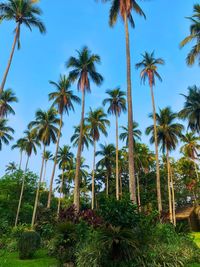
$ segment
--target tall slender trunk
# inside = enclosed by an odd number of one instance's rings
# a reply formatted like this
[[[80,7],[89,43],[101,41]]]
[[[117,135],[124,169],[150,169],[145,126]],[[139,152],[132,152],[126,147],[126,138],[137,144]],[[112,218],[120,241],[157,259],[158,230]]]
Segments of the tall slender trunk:
[[[47,160],[45,160],[44,167],[44,172],[42,182],[44,183],[45,182],[46,174],[47,164]]]
[[[137,194],[138,208],[141,213],[141,204],[140,191],[139,176],[138,172],[136,175],[137,185]]]
[[[127,92],[128,112],[128,142],[129,162],[129,184],[130,198],[136,205],[136,184],[135,179],[134,160],[134,153],[133,134],[133,117],[132,98],[131,78],[131,71],[130,48],[129,33],[127,16],[125,14],[124,21],[125,25],[126,41],[126,49],[127,69]]]
[[[96,142],[94,139],[94,149],[93,160],[93,164],[92,179],[92,203],[91,208],[94,209],[95,197],[95,163],[96,147]]]
[[[35,202],[34,204],[34,208],[32,216],[31,227],[33,229],[35,222],[36,215],[38,204],[39,196],[40,188],[42,180],[44,165],[44,159],[45,161],[44,157],[45,149],[46,149],[44,144],[42,159],[42,163],[40,172],[40,176],[36,192]]]
[[[169,218],[171,223],[173,223],[172,208],[172,199],[171,188],[171,184],[170,169],[169,154],[168,148],[166,146],[166,152],[167,150],[166,154],[167,162],[167,169],[168,185],[168,193],[169,209]]]
[[[64,170],[62,170],[62,177],[60,190],[60,194],[58,202],[57,213],[57,217],[59,217],[61,204],[61,200],[63,192],[64,178]]]
[[[6,70],[4,74],[2,82],[0,88],[0,95],[1,95],[4,89],[4,88],[6,81],[10,68],[12,61],[16,45],[16,44],[18,40],[20,28],[20,23],[18,22],[16,29],[14,40],[12,47],[11,53],[9,58]]]
[[[80,209],[80,181],[79,177],[81,161],[82,144],[83,132],[84,117],[85,109],[85,89],[83,89],[82,92],[82,110],[81,114],[80,131],[79,140],[77,153],[76,162],[76,169],[74,183],[75,183],[74,192],[74,204],[78,212]]]
[[[108,198],[109,194],[109,177],[107,173],[106,178],[106,195]]]
[[[60,121],[59,130],[58,137],[57,141],[55,154],[54,158],[54,162],[52,174],[50,182],[50,186],[48,198],[47,208],[50,208],[51,204],[52,193],[53,189],[53,183],[56,169],[57,163],[57,157],[59,146],[61,134],[62,127],[63,121],[63,113],[61,113],[60,116]]]
[[[118,152],[119,154],[118,149],[118,112],[116,115],[116,199],[119,200],[119,170],[118,157],[119,159]]]
[[[153,108],[153,112],[154,130],[155,147],[156,157],[156,181],[157,193],[158,211],[160,215],[162,211],[162,205],[161,190],[160,177],[159,160],[158,145],[157,134],[156,117],[156,113],[155,102],[154,97],[153,88],[154,87],[150,86],[151,92],[152,104]]]
[[[22,183],[20,196],[17,210],[15,222],[15,227],[17,226],[18,222],[19,214],[21,206],[23,194],[24,190],[25,182],[26,173],[28,168],[28,164],[30,156],[29,157],[28,155],[26,164],[25,169],[25,171],[24,171]]]
[[[122,200],[123,190],[122,180],[122,176],[123,175],[119,174],[119,186],[120,190],[119,188],[120,192],[121,193],[119,193]]]
[[[23,151],[20,151],[20,156],[19,169],[20,171],[22,163]]]
[[[172,194],[172,207],[173,221],[174,226],[176,226],[176,214],[175,199],[175,193],[174,186],[173,175],[171,165],[170,166],[170,172],[171,180]]]

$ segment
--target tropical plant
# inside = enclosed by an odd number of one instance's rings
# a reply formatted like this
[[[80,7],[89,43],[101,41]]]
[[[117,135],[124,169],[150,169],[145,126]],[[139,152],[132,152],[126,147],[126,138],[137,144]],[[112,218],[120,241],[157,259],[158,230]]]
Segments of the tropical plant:
[[[57,127],[58,126],[60,121],[57,116],[57,111],[53,108],[51,108],[47,111],[42,111],[40,108],[37,112],[36,110],[35,118],[37,118],[28,125],[29,129],[33,129],[33,130],[37,131],[37,135],[38,139],[42,144],[43,145],[42,162],[40,173],[40,176],[36,193],[35,201],[32,220],[31,226],[33,227],[34,226],[37,209],[39,196],[40,185],[41,185],[44,167],[44,163],[45,161],[44,156],[46,149],[46,147],[50,145],[52,143],[56,143],[59,131]]]
[[[32,153],[37,154],[37,147],[40,146],[40,142],[39,142],[36,129],[32,130],[26,130],[24,133],[25,135],[23,139],[24,150],[27,155],[27,159],[25,169],[23,176],[21,188],[21,191],[19,199],[17,211],[15,221],[15,226],[17,226],[19,215],[20,210],[23,196],[25,183],[25,177],[28,169],[28,165],[30,157],[31,157]]]
[[[82,93],[82,106],[80,126],[80,135],[79,139],[78,146],[76,161],[76,170],[74,184],[75,182],[74,197],[74,203],[79,211],[80,208],[80,195],[79,184],[80,186],[79,176],[81,160],[83,130],[85,111],[85,96],[86,92],[90,92],[91,90],[90,85],[91,81],[100,87],[103,81],[103,77],[97,72],[96,68],[96,64],[100,64],[100,58],[97,54],[92,54],[88,47],[84,47],[79,51],[77,51],[79,57],[71,57],[66,64],[67,68],[71,68],[72,69],[69,74],[69,78],[73,82],[77,80],[77,87]]]
[[[14,129],[8,126],[7,127],[7,122],[9,122],[5,119],[0,119],[0,152],[2,149],[3,144],[8,145],[9,145],[9,142],[13,140],[13,138],[11,134],[14,134]]]
[[[106,170],[106,175],[105,186],[106,194],[108,197],[109,193],[109,181],[111,177],[112,173],[112,170],[115,159],[115,152],[116,150],[114,145],[112,144],[105,145],[101,144],[100,145],[100,150],[96,152],[96,156],[100,156],[102,157],[97,163],[97,168],[101,167],[101,168]]]
[[[17,164],[15,162],[11,162],[6,166],[6,170],[5,170],[7,174],[15,172],[17,169]]]
[[[189,87],[188,88],[188,94],[186,95],[183,94],[183,95],[185,99],[184,107],[183,108],[179,113],[180,118],[181,118],[188,121],[188,128],[200,134],[200,88],[194,85],[195,86]]]
[[[118,119],[121,114],[121,112],[126,112],[126,105],[125,92],[121,91],[120,88],[117,88],[113,90],[107,90],[107,92],[108,98],[104,99],[103,103],[104,107],[107,103],[109,105],[108,109],[108,113],[111,114],[115,115],[116,121],[116,197],[118,201],[119,199],[119,175],[118,152],[119,148],[118,141],[119,138],[118,133]]]
[[[11,89],[8,89],[1,93],[0,95],[0,118],[6,117],[10,114],[13,114],[14,116],[15,112],[13,108],[12,108],[10,104],[18,102],[18,100],[14,93]]]
[[[44,161],[44,171],[43,178],[43,182],[45,182],[46,174],[47,165],[48,161],[53,160],[53,154],[49,151],[46,150],[44,154],[43,153]]]
[[[194,8],[194,14],[190,17],[186,19],[189,19],[191,23],[190,30],[190,35],[185,38],[180,44],[180,46],[181,48],[190,43],[195,41],[196,43],[192,48],[187,57],[186,60],[187,65],[191,66],[192,65],[196,62],[194,61],[197,60],[199,64],[200,62],[200,41],[199,43],[200,37],[200,6],[199,4],[195,4],[193,10]]]
[[[59,165],[59,169],[63,170],[62,171],[62,174],[60,190],[59,189],[60,193],[58,204],[57,213],[58,217],[59,216],[61,203],[61,199],[63,192],[64,181],[64,177],[65,171],[70,169],[70,166],[73,160],[74,155],[73,154],[70,150],[71,148],[68,146],[64,145],[61,149],[60,147],[58,151],[57,160]]]
[[[131,58],[130,51],[129,28],[129,23],[134,29],[135,25],[132,13],[133,11],[145,18],[145,15],[140,6],[138,5],[136,0],[117,0],[113,1],[107,0],[100,0],[103,2],[111,2],[111,6],[110,10],[109,21],[110,26],[113,27],[116,23],[119,16],[121,17],[124,23],[126,40],[126,50],[127,72],[127,93],[128,115],[128,126],[129,140],[128,144],[129,154],[129,183],[130,197],[133,202],[136,203],[136,190],[135,182],[134,159],[134,154],[133,131],[133,116],[132,99],[132,95],[131,72]]]
[[[163,153],[167,152],[166,153],[167,167],[168,179],[168,183],[169,211],[170,221],[173,222],[172,211],[171,188],[171,184],[173,183],[171,175],[171,169],[170,165],[169,152],[173,150],[175,150],[176,147],[178,142],[182,135],[182,131],[184,130],[184,126],[176,121],[178,115],[172,111],[170,107],[167,107],[159,110],[159,113],[156,113],[156,119],[157,137],[158,145],[160,145]],[[151,134],[150,143],[155,143],[154,126],[153,124],[146,129],[146,134]],[[153,114],[151,114],[150,117],[153,118]]]
[[[1,3],[0,6],[0,18],[2,22],[2,20],[15,21],[16,23],[16,27],[14,31],[15,33],[14,41],[8,63],[0,88],[0,94],[2,94],[10,68],[12,61],[16,45],[18,42],[18,50],[20,47],[20,40],[21,26],[23,25],[25,26],[32,31],[32,28],[35,27],[39,29],[40,33],[45,33],[46,31],[44,24],[43,24],[39,18],[39,17],[42,13],[42,11],[29,0],[9,0],[5,3]]]
[[[48,200],[47,207],[50,208],[51,203],[51,199],[53,187],[53,183],[57,164],[57,156],[58,152],[62,129],[63,123],[63,117],[64,113],[70,114],[69,113],[70,110],[74,111],[74,103],[80,103],[80,100],[78,96],[74,95],[73,91],[71,89],[70,91],[71,84],[70,80],[64,75],[65,76],[60,76],[60,79],[57,84],[56,82],[50,81],[50,84],[54,86],[56,89],[56,91],[49,94],[49,100],[52,100],[53,102],[52,106],[57,108],[57,110],[60,116],[59,130],[56,145],[56,149],[54,157],[54,163],[50,182],[50,186]]]
[[[83,130],[82,128],[83,133],[82,142],[82,152],[86,146],[87,150],[88,149],[90,144],[92,144],[93,141],[91,136],[89,132],[89,125],[86,124],[84,119]],[[79,142],[80,136],[80,126],[75,126],[74,129],[74,133],[71,138],[71,141],[74,147],[77,147]]]
[[[101,132],[104,136],[107,136],[107,131],[106,127],[111,125],[110,124],[110,123],[108,119],[107,120],[107,116],[104,112],[102,108],[99,108],[95,110],[92,110],[90,107],[90,110],[86,119],[87,124],[88,123],[90,135],[91,135],[93,142],[94,151],[93,156],[93,161],[92,180],[92,202],[91,206],[93,210],[94,209],[95,199],[95,171],[96,161],[95,163],[96,155],[96,143],[99,141]]]
[[[136,141],[140,141],[141,139],[142,132],[138,129],[139,124],[137,122],[133,122],[133,141],[135,145]],[[127,148],[128,146],[128,127],[123,126],[119,127],[124,131],[119,135],[119,139],[124,142],[125,141]]]
[[[12,151],[14,149],[19,149],[20,153],[19,170],[20,169],[21,169],[23,155],[24,149],[25,151],[24,138],[21,138],[17,140],[15,144],[11,147]]]
[[[161,193],[160,176],[159,163],[158,142],[157,137],[156,116],[156,111],[154,95],[153,87],[155,86],[155,80],[156,76],[161,82],[163,80],[162,79],[157,70],[158,69],[158,65],[163,65],[165,61],[161,58],[155,58],[154,53],[154,52],[150,53],[146,52],[145,53],[142,57],[143,58],[141,62],[137,63],[136,66],[137,69],[141,68],[141,81],[144,83],[148,80],[151,92],[152,103],[153,111],[154,131],[155,148],[156,156],[156,173],[157,181],[156,179],[157,185],[157,192],[158,210],[160,214],[162,211],[162,198]]]

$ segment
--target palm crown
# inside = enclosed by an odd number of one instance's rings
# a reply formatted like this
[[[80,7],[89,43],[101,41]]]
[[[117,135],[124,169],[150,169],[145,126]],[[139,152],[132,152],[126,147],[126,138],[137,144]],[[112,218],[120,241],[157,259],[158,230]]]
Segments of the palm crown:
[[[35,130],[27,130],[23,133],[25,134],[24,141],[24,150],[28,156],[29,158],[31,155],[33,151],[35,155],[36,153],[37,155],[37,147],[40,146],[40,143],[37,136],[37,131]]]
[[[139,124],[137,122],[133,122],[133,136],[134,144],[136,140],[140,140],[141,138],[141,134],[142,134],[140,130],[138,128]],[[121,139],[119,140],[126,141],[126,145],[128,146],[128,127],[122,126],[121,127],[121,128],[123,131],[120,135],[119,137]]]
[[[3,91],[1,95],[0,96],[0,117],[6,117],[10,114],[13,114],[14,116],[15,113],[14,109],[11,107],[10,103],[17,102],[18,102],[18,99],[17,98],[11,89],[6,89],[8,90]]]
[[[70,146],[64,145],[61,149],[60,147],[58,152],[57,159],[57,160],[59,164],[59,168],[64,170],[68,168],[66,167],[69,167],[73,159],[73,155],[74,156],[72,152],[70,152]]]
[[[195,135],[193,132],[189,132],[191,133],[186,133],[186,134],[182,136],[181,140],[184,144],[180,149],[183,154],[188,157],[194,160],[195,159],[197,158],[200,150],[200,143],[199,145],[200,138],[196,136]]]
[[[88,150],[90,144],[94,143],[93,142],[92,138],[89,131],[89,126],[84,123],[83,126],[83,132],[82,145],[82,149],[83,151],[85,146]],[[73,146],[78,146],[80,135],[80,126],[75,126],[74,129],[74,133],[71,138],[71,142],[73,143]]]
[[[13,140],[13,138],[11,134],[15,133],[14,132],[14,131],[11,127],[7,126],[7,120],[5,119],[0,119],[0,150],[2,150],[2,145],[4,144],[8,145],[11,140]]]

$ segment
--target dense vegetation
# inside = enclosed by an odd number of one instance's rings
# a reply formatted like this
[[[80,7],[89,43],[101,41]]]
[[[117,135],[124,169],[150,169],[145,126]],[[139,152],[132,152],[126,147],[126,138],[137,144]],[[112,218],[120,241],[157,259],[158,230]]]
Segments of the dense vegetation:
[[[145,18],[145,14],[135,0],[107,0],[111,3],[109,22],[112,27],[120,16],[126,32],[127,92],[118,87],[106,91],[106,96],[100,108],[92,109],[87,106],[87,93],[91,92],[91,83],[101,87],[104,78],[96,67],[102,62],[100,56],[94,53],[86,46],[76,51],[76,55],[69,58],[66,62],[67,75],[60,75],[58,81],[49,81],[53,91],[49,94],[49,110],[38,109],[33,120],[28,124],[23,136],[12,145],[10,149],[18,149],[20,158],[19,164],[12,162],[7,164],[5,174],[0,179],[0,263],[6,259],[7,253],[19,252],[19,258],[23,260],[34,258],[39,248],[48,253],[49,257],[56,258],[59,266],[96,267],[139,267],[143,266],[150,267],[164,266],[177,267],[200,262],[200,251],[189,232],[189,226],[176,221],[176,212],[180,207],[195,206],[196,217],[200,216],[200,171],[199,167],[200,141],[200,88],[196,85],[188,87],[188,94],[182,95],[183,103],[182,110],[175,111],[169,106],[156,110],[156,103],[154,89],[158,81],[163,82],[158,70],[165,64],[164,60],[153,53],[145,52],[135,67],[140,70],[141,81],[149,84],[152,103],[152,112],[149,116],[153,122],[145,131],[155,148],[153,152],[147,144],[143,143],[139,125],[133,118],[130,42],[129,37],[129,26],[134,27],[134,12]],[[0,18],[2,22],[14,20],[16,24],[14,41],[6,70],[0,88],[0,150],[5,146],[9,146],[13,140],[14,129],[9,126],[9,115],[16,115],[12,105],[19,100],[12,89],[5,89],[7,79],[16,47],[20,48],[20,32],[24,25],[30,29],[37,27],[41,33],[47,32],[41,18],[42,12],[34,0],[9,0],[0,4]],[[181,47],[193,40],[197,42],[187,56],[187,64],[192,65],[200,59],[199,31],[200,5],[196,4],[194,8],[189,36],[181,42]],[[60,146],[62,137],[64,140],[63,128],[66,118],[81,103],[80,124],[74,127],[74,133],[71,138],[71,145]],[[110,123],[109,115],[115,117],[116,133],[115,143],[101,144],[102,136],[108,137]],[[42,148],[41,167],[39,176],[31,171],[30,158]],[[82,151],[93,145],[93,166],[87,166],[87,160],[82,157]],[[46,174],[49,161],[53,161],[53,168],[48,184]],[[120,126],[120,115],[127,112],[127,125]],[[171,157],[171,152],[176,149],[181,146],[178,159]],[[72,89],[73,84],[77,85],[77,90],[81,92],[81,100]],[[55,153],[49,152],[49,146],[55,144]],[[77,147],[76,157],[72,152],[72,146]],[[22,169],[22,161],[25,157],[26,164]],[[123,142],[123,147],[119,147],[119,139]]]

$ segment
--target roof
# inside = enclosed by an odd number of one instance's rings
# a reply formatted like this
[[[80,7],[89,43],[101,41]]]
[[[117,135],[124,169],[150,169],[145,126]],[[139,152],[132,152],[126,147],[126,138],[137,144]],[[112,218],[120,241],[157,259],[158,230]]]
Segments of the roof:
[[[186,207],[182,208],[176,211],[176,218],[177,220],[181,220],[189,218],[193,212],[195,208],[193,207]]]

